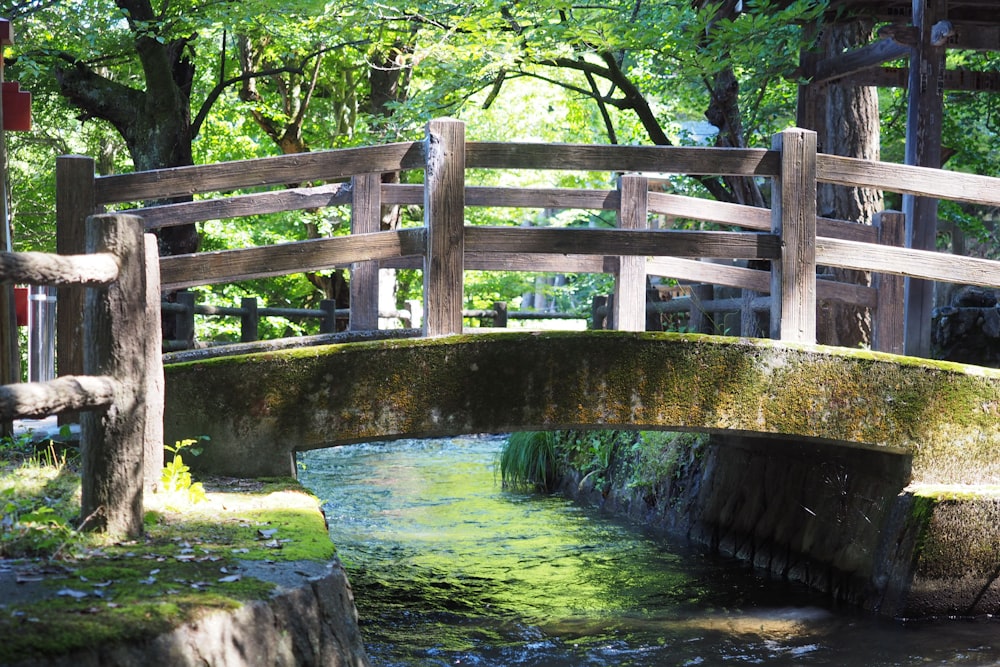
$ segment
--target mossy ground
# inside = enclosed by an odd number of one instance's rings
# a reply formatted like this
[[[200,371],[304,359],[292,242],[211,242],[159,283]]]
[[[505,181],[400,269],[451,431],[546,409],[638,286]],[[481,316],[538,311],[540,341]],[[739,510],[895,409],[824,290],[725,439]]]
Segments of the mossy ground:
[[[13,462],[9,447],[0,463],[0,603],[0,664],[23,662],[93,646],[151,637],[213,611],[236,608],[248,601],[269,598],[276,585],[241,573],[245,561],[329,561],[335,555],[317,499],[305,492],[294,480],[204,480],[208,499],[191,505],[186,497],[147,493],[145,534],[137,540],[113,543],[71,529],[73,504],[78,514],[79,477],[63,459],[53,467],[36,461]]]

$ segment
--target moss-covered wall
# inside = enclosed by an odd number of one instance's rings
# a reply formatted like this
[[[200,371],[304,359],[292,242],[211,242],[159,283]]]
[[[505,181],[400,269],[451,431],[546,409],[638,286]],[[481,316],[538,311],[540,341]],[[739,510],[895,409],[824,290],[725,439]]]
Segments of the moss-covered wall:
[[[915,482],[1000,482],[1000,428],[1000,371],[838,348],[781,345],[770,341],[673,334],[599,331],[582,333],[501,333],[355,343],[277,351],[167,365],[166,432],[168,440],[207,435],[212,439],[196,464],[203,469],[226,474],[292,474],[292,451],[369,440],[552,428],[615,427],[790,435],[799,440],[837,441],[912,455]]]

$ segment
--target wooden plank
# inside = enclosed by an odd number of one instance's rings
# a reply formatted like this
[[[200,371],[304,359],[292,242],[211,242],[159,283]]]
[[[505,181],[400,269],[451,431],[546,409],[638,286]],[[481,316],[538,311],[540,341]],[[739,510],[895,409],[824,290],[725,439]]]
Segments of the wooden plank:
[[[425,251],[425,229],[418,228],[405,230],[294,242],[270,246],[162,257],[160,263],[162,287],[165,291],[200,285],[222,283],[303,272],[324,270],[364,260],[379,260],[410,255],[422,255]]]
[[[663,193],[652,192],[648,194],[650,212],[678,217],[714,222],[762,231],[770,231],[770,210],[763,208]]]
[[[85,250],[85,220],[96,211],[95,194],[95,163],[92,158],[81,156],[59,156],[56,161],[56,252],[62,255],[84,254]],[[57,290],[57,375],[83,375],[83,354],[80,342],[83,338],[83,322],[84,290],[83,286],[64,286]],[[76,420],[75,415],[65,414],[60,417],[61,424]]]
[[[784,341],[816,343],[816,268],[817,260],[815,252],[816,224],[816,132],[793,128],[774,136],[773,149],[781,151],[782,176],[772,181],[772,231],[782,238],[782,254],[779,260],[772,262],[772,285],[771,337]]]
[[[101,177],[96,181],[96,202],[103,203],[162,200],[210,192],[295,183],[342,180],[357,174],[389,172],[423,167],[423,147],[421,142],[407,142],[379,146],[320,151],[205,165],[186,166],[169,169]]]
[[[616,329],[626,331],[646,331],[646,315],[645,311],[646,291],[645,260],[643,256],[626,255],[619,257],[619,269],[615,276],[614,301],[614,321]],[[647,228],[648,208],[647,204],[648,190],[647,179],[634,173],[621,176],[619,183],[621,206],[618,215],[618,226],[624,230],[643,230]]]
[[[904,282],[901,276],[883,273],[873,273],[873,286],[877,292],[877,305],[873,310],[872,349],[901,355],[904,351]],[[876,214],[872,224],[880,232],[880,244],[891,247],[902,247],[905,242],[905,219],[900,212],[884,211]]]
[[[824,238],[818,238],[816,244],[817,261],[824,265],[890,274],[933,281],[948,282],[995,288],[1000,288],[1000,262],[976,258],[958,256],[932,251],[871,245],[849,241]]]
[[[810,85],[817,85],[835,80],[841,77],[853,74],[860,71],[878,66],[885,62],[908,56],[910,52],[910,47],[890,39],[882,39],[870,44],[823,60],[816,64],[815,73],[804,72],[803,76],[810,79]]]
[[[351,263],[350,274],[350,309],[349,330],[354,331],[370,331],[378,329],[379,270],[377,259]],[[379,232],[381,220],[381,174],[367,174],[352,178],[353,201],[351,223],[351,235]]]
[[[423,333],[427,336],[458,334],[462,332],[463,275],[466,150],[463,123],[452,119],[431,120],[427,125],[424,212],[427,235],[423,291],[425,307]]]
[[[855,187],[861,187],[907,194],[959,201],[988,206],[1000,206],[1000,179],[973,174],[962,173],[921,166],[904,165],[822,154],[817,155],[817,177],[819,181]]]
[[[193,201],[131,209],[129,213],[142,216],[147,230],[188,224],[209,220],[218,220],[288,211],[302,210],[352,204],[352,190],[345,182],[311,188],[296,188],[270,192]]]
[[[556,273],[605,273],[604,257],[596,255],[560,254],[539,254],[481,252],[469,250],[468,245],[465,257],[465,269],[483,271],[514,271]]]
[[[145,306],[146,311],[143,320],[146,326],[145,339],[145,384],[144,417],[143,490],[151,492],[159,490],[162,470],[165,463],[164,448],[165,441],[164,430],[165,381],[162,357],[162,327],[160,307],[161,294],[159,272],[158,238],[151,234],[144,234]]]
[[[780,254],[780,241],[776,235],[756,232],[711,232],[668,230],[622,230],[567,228],[536,228],[469,226],[465,231],[466,248],[470,251],[502,253],[557,253],[599,255],[620,255],[702,257],[718,257],[732,259],[776,259]]]
[[[943,82],[945,91],[996,92],[1000,91],[1000,73],[989,71],[979,71],[959,68],[945,70]],[[866,86],[907,88],[909,84],[909,68],[896,68],[884,67],[865,71],[842,79],[842,83],[858,86]]]
[[[471,142],[467,146],[467,164],[469,168],[514,169],[548,169],[594,171],[662,173],[679,173],[697,175],[743,175],[776,176],[779,168],[779,157],[775,152],[758,149],[646,146]]]

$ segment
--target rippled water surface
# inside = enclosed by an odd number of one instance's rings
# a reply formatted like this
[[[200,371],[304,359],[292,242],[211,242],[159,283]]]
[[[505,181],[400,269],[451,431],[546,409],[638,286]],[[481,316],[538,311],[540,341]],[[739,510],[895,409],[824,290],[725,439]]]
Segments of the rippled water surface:
[[[524,666],[809,665],[1000,665],[1000,623],[986,620],[903,624],[828,605],[823,597],[785,583],[769,580],[733,563],[609,519],[560,499],[502,491],[493,463],[502,440],[486,437],[365,444],[300,454],[300,479],[324,501],[332,536],[353,584],[369,656],[379,666],[455,665]]]

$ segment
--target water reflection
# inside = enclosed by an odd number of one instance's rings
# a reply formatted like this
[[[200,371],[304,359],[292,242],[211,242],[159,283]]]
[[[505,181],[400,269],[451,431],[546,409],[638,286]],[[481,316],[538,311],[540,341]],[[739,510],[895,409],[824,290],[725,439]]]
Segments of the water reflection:
[[[605,666],[749,664],[792,665],[853,665],[1000,664],[1000,626],[990,621],[903,625],[851,610],[831,609],[822,597],[786,583],[769,581],[741,567],[597,516],[562,499],[501,491],[493,469],[499,438],[463,438],[367,444],[301,454],[301,480],[324,500],[333,539],[349,571],[369,652],[375,664],[391,666],[434,665],[588,665]]]

